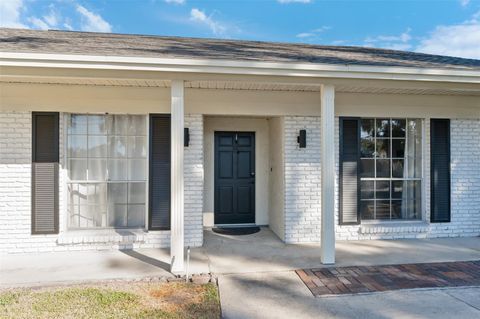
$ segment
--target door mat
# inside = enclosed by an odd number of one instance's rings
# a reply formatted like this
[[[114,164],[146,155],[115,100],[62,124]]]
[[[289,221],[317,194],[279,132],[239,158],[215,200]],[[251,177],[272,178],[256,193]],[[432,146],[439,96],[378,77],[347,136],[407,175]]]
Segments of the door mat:
[[[234,235],[232,236],[239,235],[248,235],[256,233],[260,231],[260,227],[255,226],[253,227],[218,227],[212,228],[213,232],[224,235]]]

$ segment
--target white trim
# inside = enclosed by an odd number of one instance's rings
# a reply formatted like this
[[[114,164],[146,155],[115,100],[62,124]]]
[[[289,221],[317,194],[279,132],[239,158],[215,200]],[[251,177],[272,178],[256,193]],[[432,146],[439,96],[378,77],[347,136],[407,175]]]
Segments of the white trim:
[[[60,112],[60,117],[62,121],[62,138],[63,146],[62,144],[63,154],[63,166],[61,170],[63,194],[63,198],[62,199],[64,208],[62,213],[64,214],[62,223],[60,225],[60,234],[67,232],[68,230],[70,216],[69,197],[68,185],[69,181],[69,177],[68,172],[69,172],[68,149],[68,125],[70,114],[64,112]],[[62,212],[60,209],[60,215]],[[58,218],[61,220],[63,218]]]
[[[149,204],[150,194],[150,161],[151,163],[150,156],[150,140],[151,136],[150,127],[150,114],[146,114],[145,118],[146,124],[146,137],[147,141],[146,150],[146,160],[147,158],[146,167],[146,183],[145,190],[146,188],[145,197],[146,195],[145,202],[145,217],[144,230],[148,233],[150,225],[149,222],[149,208],[150,202]]]
[[[111,229],[115,229],[120,231],[125,230],[131,230],[140,229],[146,232],[148,231],[149,193],[149,139],[150,135],[149,128],[149,114],[139,113],[114,113],[114,114],[102,112],[96,113],[84,112],[60,112],[63,116],[63,133],[62,135],[64,140],[63,145],[63,156],[65,164],[65,207],[66,205],[65,212],[66,216],[63,224],[65,225],[65,232],[72,232],[84,230],[99,231]],[[97,115],[105,117],[105,118],[112,115],[119,115],[123,116],[134,115],[143,117],[146,122],[146,136],[142,136],[146,138],[146,179],[142,180],[110,180],[108,166],[107,164],[107,179],[90,181],[88,179],[88,168],[87,171],[87,178],[80,180],[73,180],[69,178],[70,160],[75,159],[83,159],[80,157],[68,157],[69,134],[68,131],[72,115],[83,115],[87,116],[92,115]],[[96,227],[70,227],[70,202],[68,188],[69,185],[78,184],[90,184],[94,185],[99,184],[104,184],[107,186],[112,183],[118,183],[127,184],[132,182],[145,183],[145,213],[144,226],[140,227],[120,227],[110,226],[108,218],[109,214],[109,209],[107,206],[106,222],[106,226]],[[73,136],[86,134],[73,134]],[[107,159],[111,158],[108,153]],[[124,137],[128,135],[120,135]],[[86,136],[90,135],[88,132]],[[109,136],[110,132],[106,135]]]
[[[321,260],[322,264],[335,264],[335,172],[336,168],[335,161],[335,90],[334,86],[328,85],[322,85],[320,93],[321,107],[321,202]]]
[[[418,81],[432,81],[474,83],[480,83],[480,71],[474,70],[445,69],[439,68],[397,67],[347,65],[340,65],[305,63],[242,61],[214,59],[155,58],[112,56],[75,55],[55,54],[25,53],[0,52],[0,66],[27,67],[71,68],[86,69],[113,70],[148,71],[174,72],[185,73],[207,73],[249,75],[260,75],[306,77],[321,77],[359,79],[409,80]]]
[[[421,119],[422,125],[422,130],[421,147],[422,155],[421,153],[422,158],[421,165],[421,202],[421,219],[424,223],[428,223],[427,217],[426,204],[427,203],[426,198],[427,193],[426,182],[426,169],[430,167],[429,164],[427,167],[427,158],[426,154],[427,146],[426,141],[427,143],[426,128],[427,121],[426,117]],[[429,136],[430,139],[430,133]]]
[[[173,80],[171,87],[171,180],[171,242],[170,246],[171,268],[171,273],[179,274],[185,272],[184,251],[184,182],[184,81],[180,80]]]

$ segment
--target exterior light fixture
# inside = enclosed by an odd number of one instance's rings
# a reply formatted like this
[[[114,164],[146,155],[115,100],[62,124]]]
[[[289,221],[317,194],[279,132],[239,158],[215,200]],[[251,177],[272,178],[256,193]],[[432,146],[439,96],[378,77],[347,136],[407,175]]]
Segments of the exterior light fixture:
[[[190,138],[189,132],[189,128],[184,128],[184,146],[187,147],[189,146]]]
[[[299,148],[306,148],[306,130],[304,129],[299,131],[299,136],[297,136],[297,141],[299,145]]]

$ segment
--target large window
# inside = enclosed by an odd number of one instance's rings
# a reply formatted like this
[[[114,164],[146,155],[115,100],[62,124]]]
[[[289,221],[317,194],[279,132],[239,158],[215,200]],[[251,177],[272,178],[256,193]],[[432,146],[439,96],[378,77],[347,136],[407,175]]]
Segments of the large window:
[[[67,136],[67,145],[69,209],[69,228],[145,227],[146,204],[147,128],[147,120],[145,116],[135,115],[83,115],[71,114],[68,119]]]
[[[360,185],[361,196],[360,203],[361,220],[380,220],[421,219],[422,147],[422,121],[418,119],[402,119],[374,118],[361,120],[360,163],[361,168]]]

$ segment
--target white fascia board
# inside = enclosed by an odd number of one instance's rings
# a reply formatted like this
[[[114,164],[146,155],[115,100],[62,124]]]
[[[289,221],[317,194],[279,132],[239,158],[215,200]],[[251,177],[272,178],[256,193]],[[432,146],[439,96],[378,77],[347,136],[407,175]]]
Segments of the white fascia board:
[[[0,52],[0,66],[60,68],[94,69],[105,70],[157,71],[162,72],[230,74],[235,75],[253,75],[333,78],[356,79],[373,79],[396,80],[453,82],[464,83],[480,83],[480,71],[451,69],[403,67],[319,64],[275,62],[241,61],[213,59],[156,58],[136,57],[75,55]]]

